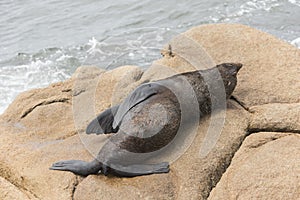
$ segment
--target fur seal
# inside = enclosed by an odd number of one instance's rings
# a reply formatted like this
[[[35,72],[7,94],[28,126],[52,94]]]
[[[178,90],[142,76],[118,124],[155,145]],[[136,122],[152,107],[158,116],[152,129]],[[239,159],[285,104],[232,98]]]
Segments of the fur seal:
[[[199,109],[197,108],[200,115],[210,114],[212,105],[212,99],[218,99],[218,96],[211,96],[209,89],[209,84],[217,81],[221,81],[220,88],[224,91],[226,100],[230,97],[237,83],[237,78],[236,76],[242,65],[238,63],[223,63],[210,69],[194,71],[175,75],[168,78],[143,84],[138,87],[131,93],[127,97],[121,104],[110,108],[106,110],[99,115],[87,126],[86,133],[89,134],[93,133],[100,134],[114,133],[98,153],[97,158],[90,162],[75,160],[60,161],[53,164],[50,169],[54,170],[69,171],[79,175],[86,176],[90,174],[97,174],[101,173],[105,175],[110,174],[128,177],[158,173],[165,173],[169,172],[169,164],[166,162],[151,164],[144,162],[156,154],[150,154],[167,146],[176,135],[182,120],[182,102],[186,103],[187,108],[192,110],[196,108],[189,108],[189,95],[184,94],[183,80],[187,82],[194,92]],[[176,94],[182,93],[183,100],[178,98]]]

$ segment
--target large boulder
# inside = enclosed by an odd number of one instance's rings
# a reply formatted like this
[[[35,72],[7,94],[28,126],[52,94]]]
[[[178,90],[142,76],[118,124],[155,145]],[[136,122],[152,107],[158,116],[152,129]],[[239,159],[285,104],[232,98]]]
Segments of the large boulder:
[[[295,200],[300,198],[300,179],[299,175],[300,171],[300,135],[290,133],[268,132],[259,132],[246,138],[243,144],[234,157],[230,166],[216,187],[212,191],[209,200],[230,199],[273,199],[277,200],[284,199],[293,199]]]
[[[11,183],[9,182],[5,179],[1,177],[0,178],[0,199],[5,200],[13,200],[11,199],[18,200],[27,200],[34,198],[33,196],[30,198],[26,193],[22,192],[19,188],[15,186]]]
[[[242,199],[249,199],[253,197],[272,198],[283,189],[290,193],[291,198],[297,197],[299,179],[293,176],[299,172],[299,137],[294,133],[299,133],[299,78],[300,54],[298,49],[270,35],[244,25],[230,24],[216,24],[196,27],[176,37],[162,50],[163,58],[154,62],[152,66],[144,72],[137,66],[125,66],[109,71],[105,71],[95,67],[80,67],[69,80],[51,85],[46,88],[32,90],[19,95],[0,118],[0,185],[3,198],[28,199],[139,199],[143,198],[154,199],[235,199],[239,194]],[[100,112],[111,106],[119,103],[139,84],[167,77],[177,73],[210,67],[220,62],[240,62],[245,65],[238,74],[238,85],[232,99],[228,101],[227,110],[202,118],[198,126],[194,129],[196,134],[186,143],[178,143],[179,155],[171,164],[171,173],[129,178],[98,175],[91,175],[85,178],[74,175],[68,172],[51,171],[47,168],[54,162],[67,159],[92,160],[109,136],[103,135],[85,135],[84,130],[90,120]],[[244,164],[250,162],[255,175],[250,180],[246,172],[250,166]],[[213,133],[214,128],[221,125],[222,129],[217,134],[207,135]],[[291,162],[294,170],[288,170],[283,163]],[[217,120],[220,113],[226,114],[225,121]],[[272,187],[273,194],[267,191],[263,186]],[[252,185],[247,193],[243,192],[248,185]],[[205,154],[201,153],[203,148],[210,150]],[[290,189],[284,184],[290,184],[296,187]],[[234,182],[238,176],[244,181]],[[252,133],[243,145],[243,139]],[[273,131],[269,133],[255,133],[261,131]],[[264,176],[264,182],[260,183],[260,176]],[[250,195],[262,191],[260,196]],[[233,182],[227,187],[227,181]],[[188,136],[190,130],[185,130]],[[273,171],[267,171],[270,166]],[[279,131],[287,133],[275,133]]]
[[[27,194],[40,199],[72,199],[74,188],[80,179],[72,174],[53,173],[49,168],[53,162],[64,159],[81,158],[79,159],[89,160],[93,159],[93,153],[99,149],[107,136],[100,137],[81,135],[82,129],[87,126],[88,121],[95,117],[94,103],[93,100],[97,84],[101,83],[101,75],[106,73],[111,74],[115,74],[115,79],[113,83],[119,82],[124,74],[133,69],[133,67],[125,67],[106,72],[95,67],[89,67],[85,66],[77,69],[72,78],[62,83],[55,83],[46,88],[32,90],[19,95],[0,118],[1,136],[0,171],[2,177],[12,184],[22,188]],[[114,84],[108,84],[102,94],[114,91]],[[103,105],[100,109],[105,109],[109,105]]]
[[[250,108],[251,116],[251,122],[248,129],[252,132],[259,131],[280,131],[300,133],[300,103],[293,103],[289,104],[283,103],[275,103],[273,104],[266,104],[259,106],[254,106]]]

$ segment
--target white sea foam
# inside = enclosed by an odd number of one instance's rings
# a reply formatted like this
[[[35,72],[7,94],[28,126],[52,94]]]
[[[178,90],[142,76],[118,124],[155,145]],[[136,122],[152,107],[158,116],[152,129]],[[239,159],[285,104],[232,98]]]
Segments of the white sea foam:
[[[78,46],[67,48],[53,48],[43,49],[35,54],[31,55],[31,54],[20,53],[15,57],[9,60],[4,63],[0,63],[0,115],[19,93],[30,89],[43,87],[47,86],[51,83],[62,81],[70,77],[70,76],[79,65],[95,65],[104,68],[110,69],[118,66],[130,64],[142,66],[149,66],[152,62],[160,56],[159,52],[162,47],[170,38],[163,35],[169,30],[161,29],[159,34],[157,28],[141,34],[137,38],[130,32],[124,34],[124,43],[120,43],[117,37],[110,37],[105,40],[100,41],[93,37],[83,46]]]
[[[9,104],[19,93],[33,88],[37,88],[44,87],[54,82],[58,82],[64,80],[70,76],[68,72],[62,68],[58,67],[55,62],[48,60],[44,61],[38,60],[37,61],[33,61],[28,64],[12,66],[14,65],[0,67],[0,115],[4,111]]]
[[[291,44],[295,46],[300,49],[300,37],[297,38],[291,41]]]
[[[289,2],[300,7],[300,0],[289,0]]]
[[[280,6],[283,3],[279,0],[251,0],[245,2],[241,1],[237,2],[234,6],[230,4],[226,3],[222,5],[214,7],[212,10],[213,15],[209,17],[209,19],[216,23],[219,22],[234,22],[234,21],[246,16],[250,17],[254,15],[255,12],[269,12],[273,9]]]
[[[90,46],[88,50],[87,51],[88,54],[95,54],[97,53],[102,54],[106,54],[105,52],[101,50],[103,45],[104,47],[105,45],[105,43],[102,43],[98,41],[95,37],[91,37],[93,38],[89,40],[87,44],[87,46]]]

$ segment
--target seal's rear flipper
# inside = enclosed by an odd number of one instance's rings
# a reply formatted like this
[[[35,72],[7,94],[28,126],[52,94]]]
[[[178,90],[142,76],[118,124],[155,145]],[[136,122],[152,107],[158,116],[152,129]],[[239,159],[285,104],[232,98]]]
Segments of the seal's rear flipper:
[[[165,162],[161,162],[163,163],[153,164],[142,164],[126,166],[116,165],[110,166],[114,168],[110,168],[112,174],[123,177],[132,177],[146,175],[164,173],[168,173],[170,169],[169,168],[169,163]]]
[[[89,134],[94,133],[98,134],[115,133],[118,131],[119,127],[116,127],[115,130],[112,126],[114,119],[114,117],[118,110],[119,106],[114,106],[104,111],[99,115],[87,126],[86,133]]]
[[[67,161],[62,161],[54,163],[49,169],[52,170],[69,171],[74,173],[75,174],[83,176],[87,176],[91,174],[96,174],[101,170],[102,166],[100,163],[95,160],[91,162],[87,162],[79,160],[65,160]]]

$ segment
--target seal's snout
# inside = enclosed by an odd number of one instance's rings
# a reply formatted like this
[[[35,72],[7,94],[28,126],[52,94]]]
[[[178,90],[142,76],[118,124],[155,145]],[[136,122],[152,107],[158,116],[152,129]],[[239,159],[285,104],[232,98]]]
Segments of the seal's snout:
[[[233,76],[237,75],[237,74],[242,67],[243,65],[240,63],[228,63],[227,66],[227,70],[228,70],[230,74],[235,75]]]
[[[217,67],[221,73],[221,74],[226,75],[236,76],[239,71],[242,67],[243,65],[240,63],[222,63],[224,64],[217,65]]]
[[[241,69],[243,65],[240,63],[235,63],[236,69],[237,67],[237,72]]]

